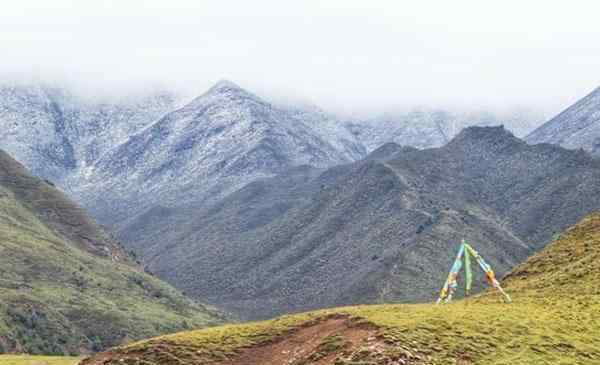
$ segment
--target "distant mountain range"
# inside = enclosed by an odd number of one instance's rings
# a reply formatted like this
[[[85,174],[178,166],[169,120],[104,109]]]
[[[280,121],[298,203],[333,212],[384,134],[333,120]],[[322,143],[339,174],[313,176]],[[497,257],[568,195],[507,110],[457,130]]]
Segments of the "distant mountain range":
[[[393,142],[405,146],[424,148],[439,147],[447,143],[464,128],[471,126],[495,126],[502,125],[518,137],[523,137],[541,124],[544,118],[541,114],[525,109],[515,109],[501,112],[479,111],[454,111],[438,109],[416,108],[403,112],[387,113],[363,120],[347,121],[343,123],[370,152],[389,142]]]
[[[600,157],[600,87],[543,125],[538,128],[526,137],[526,141],[533,144],[542,143],[548,143],[560,145],[566,148],[573,149],[581,148],[591,153],[596,156]]]
[[[423,150],[388,143],[360,161],[325,169],[301,166],[272,178],[259,179],[227,197],[209,209],[191,206],[186,208],[156,208],[139,217],[123,233],[124,242],[141,255],[153,272],[188,293],[247,318],[263,318],[290,311],[368,302],[432,301],[451,263],[456,245],[464,238],[477,247],[501,275],[547,243],[553,235],[600,207],[600,163],[584,152],[568,150],[547,144],[530,146],[501,127],[469,127],[443,147]]]
[[[278,108],[247,92],[230,82],[222,81],[205,93],[179,109],[168,113],[131,136],[124,142],[97,160],[88,179],[73,175],[68,184],[103,221],[113,223],[118,219],[138,213],[157,205],[177,206],[190,201],[200,202],[214,200],[238,189],[255,179],[280,173],[293,166],[303,164],[324,167],[352,161],[364,156],[365,150],[349,133],[324,114],[292,111]]]
[[[169,285],[146,273],[114,239],[104,231],[80,208],[48,182],[32,176],[22,165],[0,149],[0,353],[9,352],[72,354],[95,351],[145,337],[222,322],[222,317],[218,312],[192,301]]]
[[[326,167],[358,160],[384,143],[391,142],[422,148],[441,146],[465,126],[502,124],[519,133],[533,129],[532,124],[539,124],[540,116],[522,111],[500,115],[489,113],[462,113],[423,109],[352,121],[341,119],[314,107],[277,106],[246,91],[229,81],[221,81],[204,94],[190,101],[176,93],[160,91],[124,98],[99,99],[81,97],[65,88],[36,85],[6,85],[0,88],[0,146],[20,160],[38,176],[51,180],[91,211],[103,223],[123,229],[131,218],[155,207],[175,207],[184,203],[213,202],[259,178],[273,176],[290,168],[306,164],[316,167]]]

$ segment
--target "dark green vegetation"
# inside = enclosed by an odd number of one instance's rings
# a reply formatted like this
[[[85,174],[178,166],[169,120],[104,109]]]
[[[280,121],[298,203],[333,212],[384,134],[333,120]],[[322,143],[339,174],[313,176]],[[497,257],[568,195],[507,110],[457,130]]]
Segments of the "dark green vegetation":
[[[497,293],[489,291],[472,298],[438,306],[430,304],[386,305],[348,307],[281,317],[275,320],[239,325],[231,325],[159,337],[97,355],[83,363],[112,365],[141,363],[149,365],[225,364],[229,365],[324,364],[348,365],[353,364],[451,364],[520,365],[543,364],[600,364],[600,232],[600,214],[592,214],[562,234],[560,238],[516,268],[503,281],[503,285],[513,298],[513,304],[504,304]],[[318,328],[310,334],[319,341],[301,341],[307,328]],[[366,336],[356,336],[358,328],[369,329]],[[344,313],[348,318],[343,328],[339,319]]]
[[[210,303],[248,318],[267,318],[276,314],[350,304],[429,301],[434,300],[451,264],[460,240],[466,238],[501,275],[547,244],[554,235],[600,207],[600,164],[583,151],[573,151],[546,144],[530,146],[500,127],[480,128],[466,128],[445,147],[423,150],[387,144],[364,160],[327,169],[318,169],[302,166],[273,178],[260,180],[246,186],[209,209],[190,207],[152,209],[122,233],[124,244],[136,251],[156,274],[186,292]]]
[[[23,167],[4,152],[0,150],[0,352],[16,351],[34,353],[72,354],[99,350],[131,340],[179,330],[195,328],[218,322],[219,318],[214,311],[193,302],[165,283],[145,273],[130,259],[121,246],[96,225],[85,213],[48,182],[32,177]]]

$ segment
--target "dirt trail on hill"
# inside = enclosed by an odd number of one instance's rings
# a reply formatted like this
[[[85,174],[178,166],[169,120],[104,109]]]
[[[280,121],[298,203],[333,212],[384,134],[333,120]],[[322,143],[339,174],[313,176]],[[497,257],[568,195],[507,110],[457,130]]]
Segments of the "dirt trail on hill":
[[[377,328],[367,323],[354,320],[342,315],[307,323],[299,327],[292,332],[272,342],[251,347],[244,350],[238,356],[233,359],[218,363],[220,365],[285,365],[300,364],[323,365],[332,363],[341,354],[371,341],[376,341]]]
[[[83,360],[79,365],[209,365],[370,365],[426,365],[427,356],[412,348],[387,340],[381,328],[361,318],[339,313],[317,318],[294,327],[271,339],[261,343],[235,349],[223,359],[209,358],[203,355],[202,348],[178,348],[168,344],[155,344],[152,352],[133,352],[108,351]]]

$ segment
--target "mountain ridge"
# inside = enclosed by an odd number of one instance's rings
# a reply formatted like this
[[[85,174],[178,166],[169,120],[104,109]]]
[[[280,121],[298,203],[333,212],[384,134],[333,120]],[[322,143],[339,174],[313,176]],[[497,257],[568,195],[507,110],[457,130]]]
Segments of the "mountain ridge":
[[[121,233],[124,243],[137,253],[153,272],[188,293],[249,318],[265,318],[279,313],[384,300],[409,302],[429,300],[436,290],[436,278],[450,263],[450,258],[440,254],[448,250],[447,242],[465,238],[474,243],[501,275],[547,243],[554,234],[600,206],[599,196],[600,164],[584,152],[566,150],[552,145],[531,146],[499,127],[471,127],[464,130],[444,147],[422,150],[389,145],[358,162],[322,169],[308,167],[254,181],[207,209],[192,206],[174,210],[160,210],[137,221]],[[160,229],[152,222],[161,221]],[[193,279],[202,276],[202,282]]]
[[[535,130],[526,137],[526,141],[533,144],[542,143],[548,143],[557,144],[567,148],[574,149],[581,148],[589,152],[596,157],[600,156],[600,86],[581,99]]]

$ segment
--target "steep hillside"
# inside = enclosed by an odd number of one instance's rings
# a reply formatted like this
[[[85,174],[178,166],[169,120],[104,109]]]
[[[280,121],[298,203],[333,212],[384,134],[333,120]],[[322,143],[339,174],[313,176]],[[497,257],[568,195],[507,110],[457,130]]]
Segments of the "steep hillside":
[[[538,128],[526,137],[526,141],[533,144],[544,143],[550,143],[560,145],[569,149],[577,149],[582,148],[597,156],[600,156],[600,87],[549,121]]]
[[[123,239],[157,275],[190,294],[248,318],[264,318],[287,312],[359,303],[428,301],[433,299],[440,279],[451,263],[455,243],[465,238],[480,250],[501,275],[547,243],[553,235],[600,206],[600,164],[585,153],[548,145],[529,146],[500,127],[472,127],[465,130],[443,148],[424,150],[387,145],[376,151],[363,161],[327,169],[300,167],[274,178],[257,181],[232,194],[210,209],[181,209],[157,208],[150,210],[124,232]]]
[[[145,273],[130,259],[121,246],[98,227],[85,213],[49,183],[31,176],[24,167],[0,150],[0,352],[17,352],[71,354],[98,350],[135,339],[219,322],[219,315],[215,311],[193,302],[165,283]]]
[[[245,365],[272,364],[334,364],[339,365],[362,364],[454,364],[519,365],[542,364],[600,364],[600,267],[600,214],[592,214],[565,232],[555,241],[512,271],[502,283],[513,298],[513,304],[502,304],[497,292],[489,291],[476,297],[446,305],[421,304],[415,305],[383,305],[340,308],[279,318],[266,322],[220,327],[159,337],[102,353],[83,361],[84,365],[133,364],[141,360],[146,364],[177,365],[198,364]],[[441,274],[438,278],[441,285],[445,277]]]
[[[155,205],[178,206],[183,201],[205,202],[233,191],[258,178],[272,176],[294,166],[305,164],[323,167],[352,161],[364,156],[364,149],[354,141],[352,134],[327,133],[327,126],[335,122],[318,113],[278,108],[228,81],[221,81],[208,91],[181,108],[171,113],[129,138],[126,142],[99,160],[89,179],[80,182],[75,192],[103,222],[122,223],[122,219],[133,215]]]

